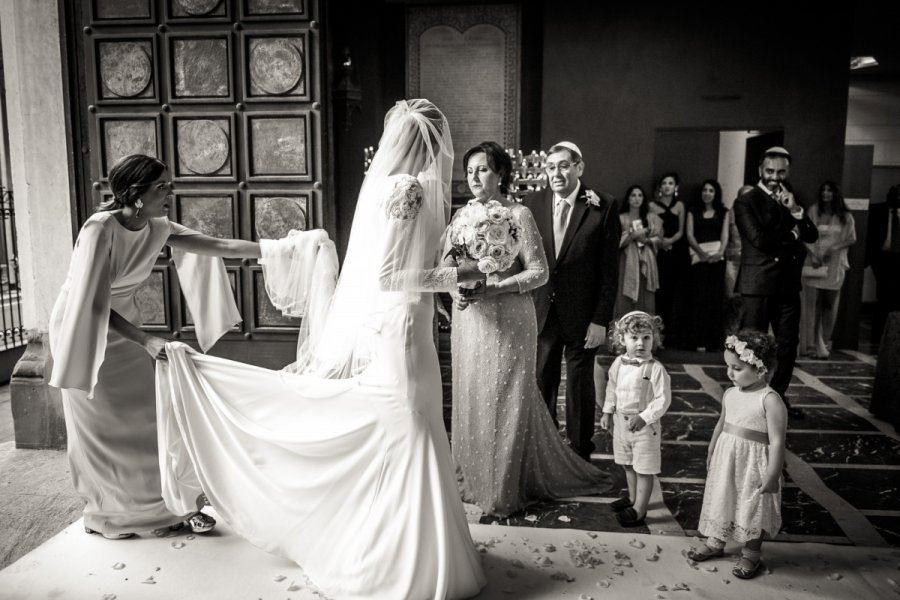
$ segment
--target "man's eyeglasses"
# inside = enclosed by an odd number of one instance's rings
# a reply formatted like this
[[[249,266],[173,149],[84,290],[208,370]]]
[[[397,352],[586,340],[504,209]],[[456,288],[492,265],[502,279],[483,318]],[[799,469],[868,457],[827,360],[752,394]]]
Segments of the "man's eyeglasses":
[[[567,174],[579,161],[573,163],[567,162],[561,162],[557,164],[551,163],[547,163],[544,168],[548,174],[552,175],[558,171],[558,172],[562,174]]]

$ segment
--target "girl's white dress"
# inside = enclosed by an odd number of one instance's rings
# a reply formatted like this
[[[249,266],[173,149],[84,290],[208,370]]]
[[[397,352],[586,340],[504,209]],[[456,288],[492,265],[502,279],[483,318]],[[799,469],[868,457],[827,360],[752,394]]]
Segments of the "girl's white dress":
[[[778,493],[760,495],[758,491],[768,467],[768,445],[743,438],[723,431],[717,441],[709,467],[698,531],[704,535],[723,540],[732,539],[740,543],[759,538],[764,531],[767,537],[775,537],[781,526],[781,491],[783,483],[780,477]],[[767,434],[767,424],[763,400],[768,393],[777,394],[770,386],[759,390],[745,393],[737,388],[727,389],[722,400],[722,407],[725,412],[725,422]]]

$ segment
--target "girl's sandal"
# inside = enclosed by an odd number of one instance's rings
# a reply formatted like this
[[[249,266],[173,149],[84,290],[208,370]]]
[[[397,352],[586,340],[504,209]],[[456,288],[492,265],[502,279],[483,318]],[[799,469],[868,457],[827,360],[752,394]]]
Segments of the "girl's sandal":
[[[762,560],[753,561],[744,556],[742,556],[732,570],[733,575],[741,579],[753,579],[759,572]],[[748,567],[743,565],[751,565]]]
[[[216,524],[216,520],[210,516],[198,511],[198,512],[190,516],[185,522],[191,529],[195,533],[206,533],[212,530]]]
[[[692,548],[688,551],[688,557],[695,562],[702,562],[714,558],[719,558],[724,556],[724,548],[713,548],[705,544],[701,550],[696,550]]]

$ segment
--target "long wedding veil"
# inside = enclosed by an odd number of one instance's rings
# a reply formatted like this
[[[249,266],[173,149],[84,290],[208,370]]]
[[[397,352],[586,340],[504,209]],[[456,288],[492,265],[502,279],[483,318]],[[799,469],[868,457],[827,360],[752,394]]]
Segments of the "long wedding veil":
[[[411,295],[421,290],[425,269],[434,267],[440,250],[441,236],[449,218],[453,147],[447,120],[434,104],[424,99],[400,100],[388,111],[378,149],[366,175],[359,194],[345,260],[333,294],[329,299],[312,297],[301,327],[296,362],[285,370],[328,378],[347,378],[358,374],[369,364],[385,312],[414,299]],[[421,205],[414,219],[391,218],[387,203],[398,175],[416,177],[423,189]]]

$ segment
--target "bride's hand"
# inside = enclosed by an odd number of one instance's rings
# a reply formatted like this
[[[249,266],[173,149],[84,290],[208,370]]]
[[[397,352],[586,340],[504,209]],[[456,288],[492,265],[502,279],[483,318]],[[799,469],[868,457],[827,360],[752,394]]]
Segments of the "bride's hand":
[[[143,347],[154,360],[159,360],[166,361],[167,357],[165,347],[167,340],[154,336],[148,336],[142,344]]]
[[[468,307],[469,303],[468,298],[461,296],[456,296],[454,299],[454,304],[457,310],[464,311]]]

